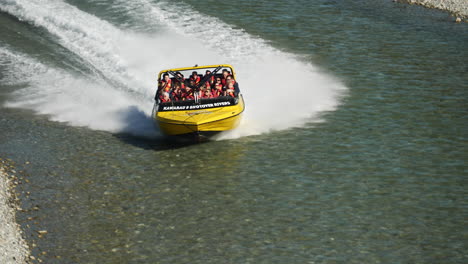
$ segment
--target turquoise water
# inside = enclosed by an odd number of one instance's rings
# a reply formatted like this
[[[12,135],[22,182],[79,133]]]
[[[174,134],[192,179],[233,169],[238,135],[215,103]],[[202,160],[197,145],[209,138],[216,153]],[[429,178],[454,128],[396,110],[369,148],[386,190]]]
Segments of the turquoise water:
[[[15,159],[24,179],[21,187],[23,212],[18,216],[35,255],[46,263],[466,263],[467,175],[467,86],[468,28],[466,24],[455,24],[447,14],[386,1],[238,1],[234,4],[220,4],[216,1],[57,1],[50,3],[13,0],[0,4],[0,104],[0,156]],[[239,129],[211,142],[195,144],[168,141],[152,124],[150,118],[156,73],[163,68],[222,62],[233,63],[247,106],[243,124]],[[36,234],[38,230],[49,231],[41,238]]]

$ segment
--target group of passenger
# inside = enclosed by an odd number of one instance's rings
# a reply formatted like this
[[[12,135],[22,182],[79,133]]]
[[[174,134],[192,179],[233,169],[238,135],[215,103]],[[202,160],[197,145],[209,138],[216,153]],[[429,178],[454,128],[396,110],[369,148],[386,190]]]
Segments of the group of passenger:
[[[213,74],[212,76],[210,70],[206,70],[205,74],[203,77],[195,71],[193,71],[189,78],[185,79],[183,74],[179,72],[175,72],[177,77],[170,78],[168,73],[163,74],[163,79],[159,82],[157,96],[161,102],[182,101],[193,100],[197,98],[205,99],[210,98],[216,98],[222,96],[226,96],[235,97],[238,92],[238,85],[231,74],[227,69],[223,69],[222,74]],[[203,84],[200,84],[201,80],[210,75],[211,75]],[[195,92],[194,87],[200,87]]]

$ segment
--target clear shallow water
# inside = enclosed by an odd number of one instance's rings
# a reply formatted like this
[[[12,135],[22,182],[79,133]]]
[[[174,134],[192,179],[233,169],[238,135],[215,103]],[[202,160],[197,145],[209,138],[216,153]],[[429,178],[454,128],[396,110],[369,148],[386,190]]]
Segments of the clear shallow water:
[[[19,215],[31,241],[38,245],[33,252],[49,263],[466,263],[466,171],[467,25],[454,25],[445,14],[385,1],[299,1],[295,3],[239,1],[236,5],[211,6],[212,2],[139,2],[135,4],[101,1],[86,3],[75,1],[48,6],[58,12],[55,17],[28,9],[24,14],[17,11],[20,1],[11,1],[1,5],[2,35],[1,83],[0,154],[17,160],[30,181],[22,187],[32,195],[24,195],[23,209],[40,208]],[[227,140],[192,145],[167,142],[148,122],[155,73],[171,63],[192,64],[192,56],[201,61],[230,60],[236,67],[247,103],[246,124]],[[264,95],[263,80],[250,71],[267,64],[261,73],[273,76],[272,90],[292,103],[280,106],[277,95]],[[179,43],[188,42],[199,48],[198,55]],[[291,67],[295,77],[292,83],[282,76]],[[37,238],[36,230],[49,230],[44,239]],[[75,23],[64,23],[72,12]],[[154,47],[171,55],[154,54]],[[218,39],[206,42],[213,34]]]

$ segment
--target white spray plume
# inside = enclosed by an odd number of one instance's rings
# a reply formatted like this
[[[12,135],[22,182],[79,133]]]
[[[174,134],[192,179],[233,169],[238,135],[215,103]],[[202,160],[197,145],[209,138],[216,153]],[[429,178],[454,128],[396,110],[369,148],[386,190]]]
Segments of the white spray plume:
[[[46,30],[56,37],[56,41],[80,58],[95,73],[90,76],[82,76],[44,65],[27,56],[4,48],[0,51],[10,56],[10,67],[24,74],[28,87],[17,92],[15,98],[6,106],[27,108],[49,116],[53,120],[90,128],[115,132],[127,132],[145,136],[158,134],[152,127],[150,118],[157,73],[161,69],[206,64],[232,64],[237,72],[237,78],[246,102],[246,110],[240,128],[225,134],[221,138],[230,138],[256,134],[303,125],[307,122],[318,121],[317,117],[320,112],[334,110],[346,88],[334,78],[322,72],[313,64],[304,62],[296,55],[277,50],[258,37],[254,37],[215,18],[193,11],[187,6],[176,8],[169,2],[152,3],[144,0],[125,1],[115,6],[144,21],[150,27],[163,25],[168,29],[152,34],[138,33],[120,29],[105,21],[61,1],[9,0],[0,5],[1,10]],[[184,9],[184,15],[167,11]],[[205,36],[217,36],[212,39]]]

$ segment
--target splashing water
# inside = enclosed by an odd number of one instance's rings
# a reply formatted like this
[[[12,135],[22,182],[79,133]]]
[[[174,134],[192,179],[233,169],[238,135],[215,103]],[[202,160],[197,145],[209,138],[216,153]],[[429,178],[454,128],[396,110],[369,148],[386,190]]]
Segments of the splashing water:
[[[51,120],[113,132],[125,132],[145,136],[153,136],[159,134],[152,126],[150,115],[157,71],[162,69],[195,65],[230,63],[236,68],[239,83],[246,102],[246,110],[240,128],[225,134],[220,138],[232,138],[299,126],[312,121],[319,122],[318,114],[323,111],[334,110],[339,103],[339,99],[346,89],[339,81],[321,71],[314,65],[301,61],[299,56],[280,51],[268,45],[264,40],[254,37],[215,18],[200,14],[189,7],[175,8],[168,2],[152,3],[142,0],[116,3],[116,7],[141,20],[149,27],[163,27],[167,29],[157,33],[138,33],[128,29],[124,30],[64,2],[58,1],[47,2],[37,1],[10,0],[0,4],[0,9],[36,27],[43,28],[53,36],[55,41],[85,62],[93,73],[85,76],[48,66],[27,55],[6,47],[0,47],[4,65],[9,69],[5,80],[6,84],[25,83],[25,88],[16,91],[13,98],[5,106],[30,109],[49,116]],[[167,10],[184,10],[184,16]],[[205,35],[215,35],[215,40],[204,38]]]

